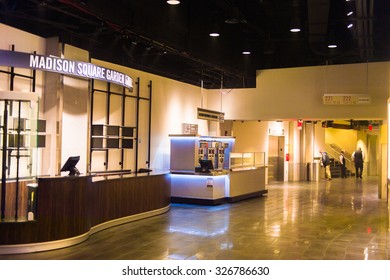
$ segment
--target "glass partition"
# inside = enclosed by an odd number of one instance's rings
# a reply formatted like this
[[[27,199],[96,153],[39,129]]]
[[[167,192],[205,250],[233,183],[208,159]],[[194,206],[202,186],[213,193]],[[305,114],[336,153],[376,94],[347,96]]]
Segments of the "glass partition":
[[[0,152],[1,158],[0,162],[1,168],[1,222],[36,220],[36,203],[37,177],[41,156],[41,148],[45,146],[45,121],[38,119],[38,100],[28,100],[0,99]],[[27,92],[24,97],[29,96]],[[36,95],[31,93],[32,97]],[[13,95],[8,95],[8,98]]]

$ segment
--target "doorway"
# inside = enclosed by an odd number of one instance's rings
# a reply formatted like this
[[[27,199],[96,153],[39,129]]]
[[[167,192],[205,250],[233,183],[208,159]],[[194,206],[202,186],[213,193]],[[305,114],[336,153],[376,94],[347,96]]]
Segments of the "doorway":
[[[270,135],[269,138],[268,162],[268,182],[277,181],[284,181],[284,145],[285,139],[284,141],[284,136],[274,136]]]

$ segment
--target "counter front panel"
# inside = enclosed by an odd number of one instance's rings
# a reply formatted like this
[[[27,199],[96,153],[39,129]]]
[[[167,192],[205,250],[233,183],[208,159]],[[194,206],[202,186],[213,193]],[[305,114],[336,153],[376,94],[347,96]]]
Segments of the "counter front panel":
[[[170,200],[170,182],[168,173],[163,172],[126,176],[105,177],[79,176],[38,178],[36,220],[24,222],[0,222],[0,254],[31,252],[61,248],[79,243],[87,239],[89,235],[99,230],[126,222],[159,214],[169,210]]]

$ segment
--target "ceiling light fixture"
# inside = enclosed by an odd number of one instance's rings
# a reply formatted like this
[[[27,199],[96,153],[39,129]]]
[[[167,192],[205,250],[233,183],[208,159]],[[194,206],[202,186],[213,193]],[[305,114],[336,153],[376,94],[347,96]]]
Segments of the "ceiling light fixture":
[[[227,24],[236,24],[240,23],[240,13],[237,7],[233,6],[231,7],[229,7],[226,13],[225,20],[223,21]]]
[[[328,28],[327,39],[327,44],[329,49],[334,49],[338,47],[337,43],[339,42],[338,35],[338,34],[336,31],[336,25],[334,22],[330,22],[330,24]]]
[[[176,0],[167,0],[166,2],[170,5],[176,5],[180,4],[180,1]]]
[[[218,20],[217,14],[214,14],[214,15],[211,22],[210,21],[211,26],[209,36],[212,37],[219,37],[220,35],[220,26]]]
[[[351,29],[353,26],[353,24],[351,23],[346,27],[349,29]]]
[[[149,51],[153,49],[153,43],[152,42],[150,43],[146,46],[146,50]]]
[[[135,46],[138,45],[139,40],[137,39],[139,38],[134,38],[131,42],[131,44]]]
[[[302,19],[301,21],[302,16],[301,15],[299,1],[295,0],[292,0],[292,8],[290,22],[290,32],[295,33],[297,33],[301,31],[302,23]]]
[[[353,11],[351,11],[346,15],[349,16],[353,15]]]
[[[299,32],[302,30],[299,28],[292,28],[291,27],[290,32],[295,33]]]
[[[250,55],[251,53],[251,45],[248,38],[244,38],[243,41],[242,51],[242,55]]]
[[[210,37],[219,37],[220,35],[220,31],[218,30],[220,30],[219,26],[217,22],[216,21],[213,25],[213,26],[210,33],[209,34]]]

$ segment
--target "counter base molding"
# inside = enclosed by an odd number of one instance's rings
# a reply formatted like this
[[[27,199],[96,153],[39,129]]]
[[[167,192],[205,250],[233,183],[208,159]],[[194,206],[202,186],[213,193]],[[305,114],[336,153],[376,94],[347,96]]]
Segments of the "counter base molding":
[[[183,203],[190,204],[205,205],[212,206],[219,205],[227,203],[233,203],[238,202],[242,200],[254,198],[263,196],[263,195],[268,193],[268,190],[263,190],[257,192],[245,194],[233,197],[228,197],[217,199],[202,199],[198,198],[182,197],[171,197],[171,202],[174,203]]]
[[[202,205],[213,206],[222,204],[227,203],[227,199],[226,198],[214,199],[202,199],[198,198],[180,197],[171,197],[171,202],[174,203],[178,203],[193,204]]]
[[[107,222],[100,225],[94,226],[89,232],[82,235],[66,239],[47,242],[35,243],[28,244],[6,245],[0,245],[0,255],[12,254],[16,254],[31,253],[52,250],[59,249],[71,246],[76,245],[85,241],[92,235],[100,231],[104,230],[108,228],[151,217],[159,215],[169,211],[171,206],[168,206],[161,209],[154,210],[148,212],[130,216]]]
[[[268,193],[268,190],[262,190],[257,192],[245,194],[233,197],[231,197],[227,198],[227,202],[230,203],[238,202],[242,200],[259,197],[263,196],[263,195]]]

